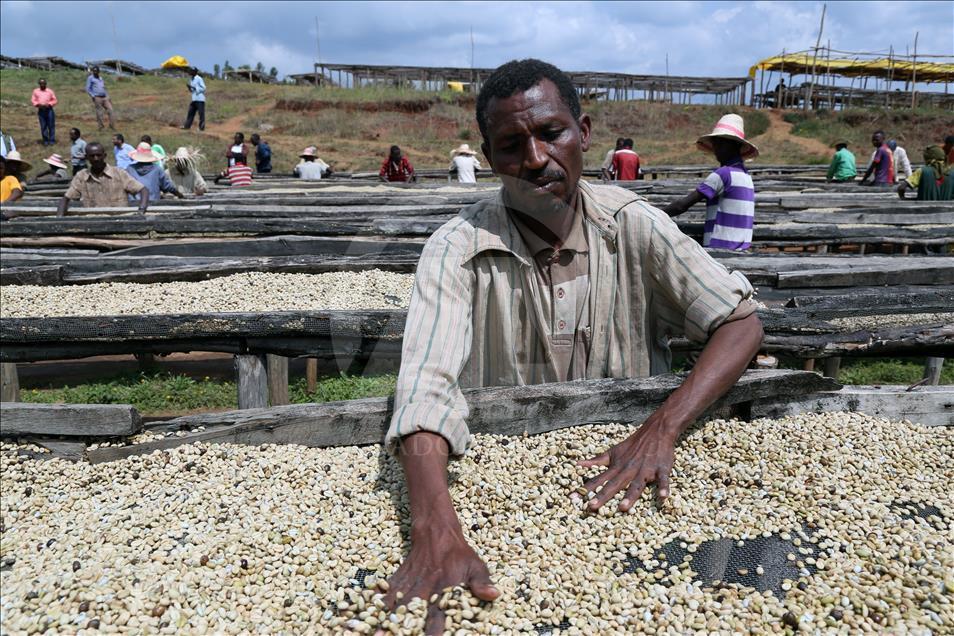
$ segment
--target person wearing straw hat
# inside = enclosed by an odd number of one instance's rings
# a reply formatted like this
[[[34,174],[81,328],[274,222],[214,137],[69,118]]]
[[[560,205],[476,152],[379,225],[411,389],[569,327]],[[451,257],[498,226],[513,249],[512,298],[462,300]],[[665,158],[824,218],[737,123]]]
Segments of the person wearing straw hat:
[[[741,251],[750,248],[755,208],[755,192],[753,182],[744,165],[744,160],[757,158],[759,152],[756,146],[745,139],[743,118],[736,114],[727,114],[721,118],[710,134],[704,135],[697,140],[697,148],[715,155],[720,164],[694,191],[685,197],[670,204],[665,210],[671,217],[681,214],[697,203],[705,201],[707,206],[703,242],[704,247]]]
[[[319,180],[323,177],[329,175],[331,171],[329,165],[316,156],[316,146],[309,146],[302,151],[299,156],[301,160],[295,167],[293,171],[293,176],[305,180]]]
[[[208,187],[199,170],[198,165],[202,158],[200,151],[194,148],[179,147],[172,156],[169,163],[169,167],[166,171],[167,177],[174,183],[181,194],[186,195],[192,194],[200,197],[207,192]]]
[[[463,143],[457,148],[451,151],[451,161],[449,167],[449,174],[456,174],[458,178],[458,183],[476,183],[476,173],[482,169],[479,161],[476,157],[477,153],[469,148],[469,144]]]
[[[848,142],[844,140],[840,140],[834,144],[835,152],[829,167],[826,178],[827,182],[851,182],[856,178],[857,174],[856,160],[854,154],[848,150]]]
[[[7,173],[8,163],[8,159],[4,157],[0,157],[0,203],[12,203],[22,198],[24,189],[23,185],[15,175]],[[3,218],[10,218],[7,215]]]
[[[144,185],[148,189],[150,203],[160,200],[162,192],[166,192],[180,199],[184,197],[173,182],[167,176],[160,164],[161,158],[152,148],[148,142],[144,141],[129,155],[133,162],[126,170],[132,177]]]
[[[27,183],[26,173],[32,168],[32,164],[26,161],[22,160],[20,153],[16,150],[10,150],[6,156],[6,175],[16,177],[21,185],[21,189],[25,191]]]
[[[143,213],[147,210],[149,199],[148,189],[126,171],[106,163],[106,149],[101,143],[93,141],[86,145],[86,158],[90,167],[79,172],[72,180],[58,207],[58,214],[62,217],[67,211],[72,200],[82,200],[84,207],[125,207],[129,205],[128,195],[137,195],[139,199],[139,211]]]
[[[63,158],[58,154],[54,154],[42,160],[50,167],[39,173],[32,178],[29,183],[48,181],[64,180],[69,178],[68,167]]]

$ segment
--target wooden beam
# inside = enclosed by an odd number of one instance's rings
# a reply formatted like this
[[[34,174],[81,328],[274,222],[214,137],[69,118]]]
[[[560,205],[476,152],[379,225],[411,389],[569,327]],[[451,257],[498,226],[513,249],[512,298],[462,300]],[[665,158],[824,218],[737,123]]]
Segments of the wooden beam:
[[[310,357],[306,359],[306,387],[309,394],[313,394],[317,389],[318,361],[316,358]]]
[[[925,362],[924,375],[928,385],[935,386],[939,385],[944,362],[944,357],[927,357]]]
[[[826,377],[831,378],[837,381],[839,376],[841,363],[841,357],[835,357],[824,358],[824,368],[823,375]]]
[[[463,392],[471,410],[468,424],[471,432],[513,435],[536,434],[587,423],[627,422],[640,424],[682,383],[684,376],[670,374],[640,379],[605,379],[523,386],[474,389]],[[103,448],[88,452],[91,463],[114,460],[198,441],[252,444],[290,443],[321,447],[381,443],[389,425],[392,407],[391,399],[375,398],[331,403],[298,405],[184,417],[166,422],[155,430],[182,431],[205,427],[203,431],[127,447]],[[841,386],[814,373],[774,370],[746,371],[724,397],[713,406],[713,410],[779,395],[790,396],[837,389]]]
[[[131,405],[109,404],[105,405],[55,404],[18,403],[0,403],[0,434],[4,437],[15,437],[32,435],[78,437],[120,437],[134,435],[142,430],[142,423],[139,413]]]
[[[0,402],[19,402],[20,398],[20,394],[18,374],[16,363],[10,362],[2,362],[0,365]]]
[[[238,409],[259,409],[267,406],[269,395],[265,359],[264,355],[244,354],[235,355],[235,367],[237,379]]]
[[[289,404],[289,360],[287,357],[267,354],[267,372],[269,404],[272,406],[280,406]]]

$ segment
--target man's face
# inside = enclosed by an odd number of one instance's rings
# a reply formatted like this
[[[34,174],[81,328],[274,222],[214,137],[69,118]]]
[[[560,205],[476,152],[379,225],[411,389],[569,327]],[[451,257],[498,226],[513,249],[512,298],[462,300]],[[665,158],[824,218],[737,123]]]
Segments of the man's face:
[[[41,79],[37,82],[41,90],[45,90],[47,86],[47,83],[45,79]]]
[[[105,149],[99,144],[87,145],[86,155],[91,167],[94,172],[102,172],[106,166],[105,153]]]
[[[513,203],[524,211],[542,210],[551,207],[555,202],[572,203],[583,168],[583,153],[589,148],[590,132],[590,119],[586,114],[576,120],[562,99],[555,84],[546,78],[526,91],[502,99],[495,98],[490,101],[487,110],[487,136],[482,145],[482,150],[496,173],[501,176],[505,188]]]
[[[236,134],[233,139],[233,143],[236,145],[243,143],[243,139],[240,135]]]
[[[119,138],[114,136],[113,140],[114,146],[117,148],[121,148],[123,143],[123,141]]]
[[[76,141],[80,136],[75,130],[71,130],[69,134],[71,141]]]
[[[92,70],[93,76],[99,79],[100,71],[99,67],[94,67]]]
[[[883,144],[884,140],[884,136],[877,133],[872,136],[871,140],[874,147],[879,147]]]

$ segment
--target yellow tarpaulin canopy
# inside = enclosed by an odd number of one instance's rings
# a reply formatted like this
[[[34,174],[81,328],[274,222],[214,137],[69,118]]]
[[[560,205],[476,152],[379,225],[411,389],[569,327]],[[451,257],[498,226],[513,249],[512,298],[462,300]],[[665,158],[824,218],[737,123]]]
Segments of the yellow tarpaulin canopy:
[[[889,58],[863,59],[827,59],[820,54],[815,60],[815,73],[820,74],[831,74],[852,77],[876,77],[898,81],[909,81],[913,78],[918,82],[954,82],[954,64],[891,59]],[[813,55],[809,53],[794,53],[766,58],[749,69],[749,76],[754,79],[757,70],[786,72],[794,74],[812,74]]]
[[[189,62],[185,58],[181,56],[176,55],[171,57],[161,64],[162,69],[186,68],[190,66]]]

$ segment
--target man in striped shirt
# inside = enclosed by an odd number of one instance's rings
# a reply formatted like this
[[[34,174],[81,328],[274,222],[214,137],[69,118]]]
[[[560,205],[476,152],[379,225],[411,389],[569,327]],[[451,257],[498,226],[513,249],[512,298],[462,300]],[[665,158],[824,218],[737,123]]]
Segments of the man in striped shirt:
[[[746,250],[751,246],[755,209],[755,192],[753,182],[744,165],[744,159],[758,157],[758,149],[745,139],[743,120],[739,115],[729,114],[720,119],[713,132],[700,138],[696,146],[703,150],[712,152],[720,163],[720,167],[711,173],[692,193],[668,206],[665,211],[672,217],[681,214],[700,201],[706,201],[706,213],[703,242],[704,247],[739,251]]]
[[[391,579],[387,602],[392,606],[416,597],[425,599],[451,585],[465,584],[476,597],[489,602],[499,596],[484,563],[466,541],[446,484],[448,456],[464,454],[469,444],[468,407],[460,387],[529,384],[588,378],[647,376],[671,371],[668,340],[679,333],[707,345],[683,385],[629,438],[582,464],[604,470],[582,485],[596,494],[587,505],[593,512],[622,492],[619,511],[631,510],[648,484],[656,483],[659,498],[667,497],[676,441],[684,430],[735,383],[761,345],[762,330],[751,301],[752,287],[741,274],[730,274],[661,212],[628,190],[582,182],[583,154],[589,147],[591,123],[569,78],[554,66],[533,59],[509,62],[496,70],[483,86],[477,100],[477,121],[483,137],[482,151],[504,183],[497,196],[469,206],[428,239],[419,262],[405,330],[401,367],[386,446],[402,460],[410,498],[411,552]],[[436,603],[429,610],[427,632],[440,634],[445,621]]]
[[[245,187],[251,185],[252,181],[252,170],[247,164],[247,157],[239,153],[230,153],[231,165],[215,178],[215,183],[218,184],[221,179],[228,179],[230,187]]]

